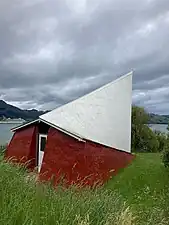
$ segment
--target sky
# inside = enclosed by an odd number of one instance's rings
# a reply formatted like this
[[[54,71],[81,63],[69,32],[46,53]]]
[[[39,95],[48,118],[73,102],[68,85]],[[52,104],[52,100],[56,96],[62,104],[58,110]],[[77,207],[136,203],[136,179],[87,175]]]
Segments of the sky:
[[[69,102],[103,85],[132,70],[134,71],[133,84],[133,104],[145,107],[147,111],[162,114],[169,114],[169,0],[144,0],[140,1],[134,0],[58,0],[0,0],[0,98],[9,103],[24,109],[30,109],[35,108],[41,110],[50,110]]]

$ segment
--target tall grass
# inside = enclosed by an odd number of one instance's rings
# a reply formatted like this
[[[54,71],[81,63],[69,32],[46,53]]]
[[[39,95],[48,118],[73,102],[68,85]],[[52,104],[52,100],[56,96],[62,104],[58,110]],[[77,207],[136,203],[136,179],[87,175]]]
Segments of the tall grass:
[[[38,184],[32,179],[27,180],[27,173],[20,167],[14,167],[11,163],[0,162],[0,207],[1,211],[0,220],[0,224],[9,225],[49,225],[47,224],[56,225],[54,224],[63,225],[125,225],[123,224],[130,225],[134,224],[134,217],[127,205],[126,206],[118,193],[114,192],[110,192],[103,188],[92,190],[87,189],[80,190],[73,187],[66,189],[59,187],[55,190],[49,185]]]
[[[107,183],[104,187],[91,190],[86,188],[80,189],[73,187],[66,189],[60,186],[55,189],[49,184],[40,184],[34,180],[35,175],[30,175],[21,167],[17,166],[13,166],[10,162],[6,163],[0,160],[0,207],[1,211],[0,218],[0,224],[15,225],[56,225],[141,225],[165,225],[169,224],[169,171],[166,170],[160,160],[159,154],[138,154],[134,163],[122,171],[115,177]]]
[[[107,189],[114,191],[114,190],[118,191],[118,192],[131,208],[132,211],[136,212],[137,216],[137,224],[146,225],[156,225],[169,224],[169,170],[164,167],[161,160],[160,154],[156,153],[142,153],[136,155],[135,161],[127,168],[126,168],[117,176],[110,180],[106,186]]]
[[[3,154],[5,150],[7,145],[0,145],[0,154],[2,155]]]

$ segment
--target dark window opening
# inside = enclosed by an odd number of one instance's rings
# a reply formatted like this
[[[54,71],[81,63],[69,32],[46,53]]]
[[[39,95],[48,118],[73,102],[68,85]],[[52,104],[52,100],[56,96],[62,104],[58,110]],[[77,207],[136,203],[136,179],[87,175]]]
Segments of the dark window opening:
[[[46,141],[46,137],[41,137],[40,147],[40,151],[44,151],[45,149]]]

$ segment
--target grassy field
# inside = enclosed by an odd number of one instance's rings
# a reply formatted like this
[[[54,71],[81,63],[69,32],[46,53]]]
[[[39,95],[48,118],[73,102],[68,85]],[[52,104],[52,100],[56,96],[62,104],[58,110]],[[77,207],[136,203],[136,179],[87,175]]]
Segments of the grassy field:
[[[141,154],[137,154],[134,162],[130,166],[115,177],[109,181],[106,187],[113,191],[114,190],[118,191],[125,201],[130,205],[132,210],[136,213],[138,217],[137,219],[137,223],[142,224],[169,224],[169,170],[165,169],[162,163],[161,164],[160,154],[150,153],[143,153]]]
[[[5,163],[1,160],[0,165],[0,207],[1,209],[0,224],[11,225],[41,225],[45,224],[58,225],[130,225],[138,224],[142,225],[146,224],[155,225],[169,224],[169,172],[162,166],[159,154],[138,154],[132,165],[120,172],[120,174],[112,179],[102,188],[95,190],[87,190],[89,189],[77,190],[74,188],[64,190],[60,187],[55,191],[48,185],[38,185],[32,180],[26,180],[27,174],[23,168],[16,167]]]

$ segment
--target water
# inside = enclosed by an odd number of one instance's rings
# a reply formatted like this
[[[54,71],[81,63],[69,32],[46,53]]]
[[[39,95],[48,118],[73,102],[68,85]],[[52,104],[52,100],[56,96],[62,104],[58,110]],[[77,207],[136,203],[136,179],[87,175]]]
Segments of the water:
[[[168,125],[166,124],[149,124],[149,126],[154,132],[154,130],[166,133],[167,131],[167,129]]]
[[[9,143],[10,139],[11,140],[13,133],[11,132],[11,128],[18,126],[20,124],[0,124],[0,145],[5,145],[3,144]],[[151,129],[163,132],[167,132],[167,125],[165,124],[150,124],[149,127],[150,125]]]
[[[3,145],[9,143],[10,139],[11,140],[13,133],[11,130],[12,128],[18,126],[18,124],[9,124],[5,123],[7,124],[1,124],[0,122],[0,145]]]

